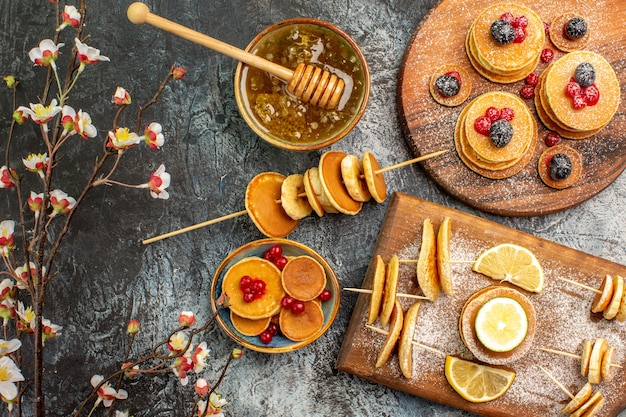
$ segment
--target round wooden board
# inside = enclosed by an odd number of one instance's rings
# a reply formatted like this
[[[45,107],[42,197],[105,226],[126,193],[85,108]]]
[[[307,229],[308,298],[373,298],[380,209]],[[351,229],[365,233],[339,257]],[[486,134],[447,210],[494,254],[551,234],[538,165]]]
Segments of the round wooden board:
[[[443,0],[426,16],[409,41],[401,67],[398,94],[399,113],[406,140],[414,154],[418,156],[444,149],[453,151],[421,163],[425,172],[448,193],[469,206],[491,213],[507,216],[532,216],[549,214],[572,207],[594,196],[613,182],[626,167],[626,136],[625,101],[621,101],[617,112],[607,127],[592,137],[581,140],[562,139],[562,142],[578,150],[583,159],[583,173],[578,183],[568,189],[556,190],[545,185],[538,176],[537,160],[546,147],[544,140],[547,131],[537,116],[533,100],[525,100],[539,124],[539,140],[530,163],[518,174],[506,179],[491,180],[474,173],[459,158],[454,146],[454,129],[459,113],[472,98],[489,91],[507,91],[517,94],[524,83],[498,84],[481,77],[469,63],[463,42],[471,23],[481,10],[494,2],[487,0],[468,2],[461,0]],[[518,4],[523,4],[537,12],[544,21],[549,23],[558,15],[571,11],[583,16],[590,26],[590,39],[585,49],[599,53],[609,61],[617,74],[623,97],[626,74],[626,42],[623,37],[622,23],[626,18],[626,2],[603,0],[595,2],[581,2],[574,0],[555,0],[535,2],[520,0]],[[469,72],[472,84],[472,93],[464,103],[456,107],[448,107],[438,104],[429,93],[429,81],[432,73],[440,66],[450,63],[462,66]],[[555,60],[564,55],[547,40],[545,46],[555,50]],[[538,74],[548,65],[540,61],[534,73]]]

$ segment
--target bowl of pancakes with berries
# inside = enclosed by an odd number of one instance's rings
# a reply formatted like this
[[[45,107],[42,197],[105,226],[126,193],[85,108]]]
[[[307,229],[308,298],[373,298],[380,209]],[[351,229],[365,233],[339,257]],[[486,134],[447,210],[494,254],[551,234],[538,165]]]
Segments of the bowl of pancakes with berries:
[[[210,291],[212,312],[217,312],[216,321],[229,337],[246,348],[265,353],[281,353],[294,351],[310,344],[327,331],[336,317],[340,303],[340,286],[334,270],[322,256],[308,246],[291,240],[279,238],[269,238],[250,242],[234,250],[223,260],[215,272]]]

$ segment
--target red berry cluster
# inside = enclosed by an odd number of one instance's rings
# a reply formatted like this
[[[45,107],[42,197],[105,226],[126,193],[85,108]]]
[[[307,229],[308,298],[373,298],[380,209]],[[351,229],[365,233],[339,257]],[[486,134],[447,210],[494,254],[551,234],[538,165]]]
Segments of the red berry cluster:
[[[264,344],[269,344],[278,333],[279,328],[277,324],[272,322],[271,321],[266,330],[263,331],[259,336],[260,341]]]
[[[549,63],[554,57],[554,52],[553,50],[549,48],[546,48],[542,50],[540,57],[541,61],[545,63]]]
[[[535,95],[535,88],[539,81],[539,77],[536,74],[532,73],[525,78],[525,84],[521,87],[520,92],[520,96],[525,99],[532,99]]]
[[[579,83],[572,77],[566,87],[566,95],[573,100],[573,107],[576,109],[581,109],[587,106],[595,106],[599,100],[600,93],[595,83],[585,87],[581,87]]]
[[[515,37],[513,41],[515,43],[522,43],[525,39],[527,35],[526,27],[528,26],[528,19],[526,16],[522,15],[515,17],[511,12],[504,12],[500,17],[501,21],[502,20],[508,21],[515,30]]]
[[[560,137],[558,133],[554,132],[550,132],[546,135],[545,140],[545,142],[548,147],[556,146],[560,141]]]
[[[513,109],[506,107],[499,110],[494,107],[490,107],[485,110],[485,115],[477,118],[474,123],[474,127],[477,132],[482,135],[486,136],[490,136],[490,130],[492,123],[502,119],[509,121],[512,121],[514,117],[514,113]]]
[[[282,253],[282,247],[279,245],[274,245],[263,253],[263,258],[271,262],[280,270],[284,268],[288,261],[286,257]]]
[[[301,301],[294,298],[286,294],[281,300],[281,307],[291,310],[292,314],[301,314],[305,309],[305,304]]]
[[[446,72],[444,75],[455,77],[459,82],[459,85],[462,85],[462,80],[459,72],[457,71],[448,71],[450,72]]]
[[[255,300],[261,298],[265,294],[266,290],[266,283],[262,280],[258,278],[253,278],[247,275],[240,277],[239,286],[243,293],[243,298],[245,302],[249,303]]]

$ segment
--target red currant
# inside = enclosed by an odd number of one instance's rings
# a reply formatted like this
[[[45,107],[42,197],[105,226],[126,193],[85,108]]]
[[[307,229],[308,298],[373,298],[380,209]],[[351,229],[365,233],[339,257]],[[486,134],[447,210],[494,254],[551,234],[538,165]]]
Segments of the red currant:
[[[485,112],[485,116],[488,117],[491,122],[492,123],[500,119],[501,117],[500,110],[494,107],[488,107]]]
[[[288,261],[286,257],[282,256],[281,256],[274,260],[274,262],[275,266],[280,270],[282,270],[286,265]]]
[[[584,88],[582,92],[585,99],[586,104],[590,106],[594,106],[599,100],[600,94],[599,90],[595,84],[593,84],[589,86]]]
[[[539,80],[539,76],[537,74],[533,73],[532,73],[528,75],[525,80],[525,83],[532,86],[536,86],[537,85]]]
[[[542,50],[540,58],[542,62],[547,63],[549,63],[554,58],[554,54],[553,50],[549,48],[546,48]]]
[[[254,293],[250,292],[246,293],[244,293],[243,298],[246,303],[248,303],[252,302],[256,298]]]
[[[332,293],[329,289],[325,289],[320,293],[319,298],[322,302],[323,302],[327,301],[331,299],[333,294]]]
[[[521,88],[520,92],[520,96],[525,99],[530,99],[534,97],[535,93],[535,89],[532,85],[526,84]]]
[[[273,336],[275,336],[278,332],[278,325],[275,323],[271,323],[267,326],[269,327],[265,330],[267,331]]]
[[[291,306],[291,309],[292,313],[297,315],[303,313],[305,309],[305,305],[304,302],[298,300],[294,300],[294,301]]]
[[[525,28],[519,26],[514,28],[515,32],[515,37],[513,41],[515,43],[522,43],[525,39],[527,35]]]
[[[252,283],[251,285],[254,292],[259,293],[263,293],[266,287],[266,284],[263,280],[259,279],[255,279]]]
[[[510,108],[506,107],[505,107],[500,110],[500,112],[501,118],[508,121],[512,121],[514,118],[514,110]]]
[[[268,344],[272,342],[273,336],[268,330],[264,331],[259,335],[259,338],[262,343],[267,345]]]
[[[487,136],[489,136],[489,131],[492,123],[488,116],[481,116],[475,120],[474,125],[475,130],[480,134]]]
[[[585,107],[586,107],[587,104],[583,95],[581,94],[582,95],[578,95],[573,98],[573,107],[576,109],[581,109]]]
[[[500,16],[500,20],[504,20],[507,21],[512,24],[515,20],[515,18],[513,14],[509,12],[505,12]]]
[[[546,135],[545,142],[548,147],[556,146],[560,141],[560,136],[555,132],[550,132]]]
[[[273,259],[278,259],[281,255],[282,257],[282,247],[279,245],[274,245],[268,250],[270,255]]]
[[[273,262],[273,259],[271,255],[269,250],[268,250],[263,253],[263,258],[268,261]]]
[[[290,309],[292,305],[295,300],[291,296],[285,295],[281,300],[281,305],[283,308],[287,308]]]
[[[580,85],[576,82],[575,81],[571,81],[567,84],[566,88],[566,92],[565,92],[568,97],[573,98],[581,94],[582,89]]]
[[[243,291],[247,288],[249,288],[252,282],[252,278],[250,276],[246,275],[241,277],[239,285],[241,290]]]

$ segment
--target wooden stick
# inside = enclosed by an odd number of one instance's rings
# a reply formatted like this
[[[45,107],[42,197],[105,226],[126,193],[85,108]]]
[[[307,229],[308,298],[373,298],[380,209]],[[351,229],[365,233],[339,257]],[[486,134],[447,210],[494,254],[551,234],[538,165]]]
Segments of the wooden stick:
[[[402,298],[406,298],[423,300],[427,300],[428,298],[426,297],[412,294],[402,293],[396,293],[396,296]],[[367,289],[355,288],[351,288],[347,287],[342,289],[344,290],[358,293],[362,293],[371,294],[372,290]]]
[[[556,277],[561,280],[580,287],[594,292],[598,294],[600,294],[603,292],[597,289],[583,284],[566,278],[560,277]]]
[[[472,264],[476,261],[464,260],[459,260],[457,261],[450,261],[451,264],[465,264],[470,263],[468,264]],[[401,259],[397,262],[402,263],[416,263],[419,261],[416,259]]]
[[[440,354],[443,356],[447,356],[447,354],[439,350],[426,345],[420,343],[414,340],[410,341],[413,345],[432,352]],[[372,330],[381,334],[387,335],[389,333],[383,329],[382,329],[369,325],[366,324],[366,327]]]
[[[540,366],[538,367],[547,374],[546,375],[560,388],[572,399],[574,398],[574,395],[564,386],[550,374],[547,370]]]
[[[557,354],[574,358],[578,359],[582,359],[582,356],[575,354],[567,352],[552,349],[539,347],[538,349],[547,352]],[[612,367],[622,368],[624,367],[618,364],[612,363],[609,365]]]
[[[388,171],[408,165],[428,159],[438,156],[444,153],[448,152],[448,150],[442,150],[431,153],[409,160],[396,164],[374,171],[375,174],[383,173]]]
[[[247,210],[242,210],[237,212],[210,220],[202,223],[197,224],[184,228],[174,231],[150,238],[143,240],[141,244],[147,244],[183,233],[203,227],[242,215],[247,214]]]

